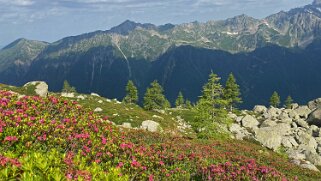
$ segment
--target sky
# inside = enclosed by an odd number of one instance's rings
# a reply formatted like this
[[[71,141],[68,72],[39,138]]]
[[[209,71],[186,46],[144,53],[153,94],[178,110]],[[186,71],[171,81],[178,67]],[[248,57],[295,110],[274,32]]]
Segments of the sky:
[[[0,0],[0,48],[19,38],[24,38],[52,42],[56,41],[64,37],[77,35],[98,30],[106,30],[128,19],[136,22],[145,23],[151,23],[157,25],[169,23],[176,24],[185,23],[194,21],[205,22],[209,20],[217,20],[229,18],[237,15],[244,14],[257,18],[262,18],[282,10],[287,11],[293,8],[303,6],[312,2],[312,0]]]

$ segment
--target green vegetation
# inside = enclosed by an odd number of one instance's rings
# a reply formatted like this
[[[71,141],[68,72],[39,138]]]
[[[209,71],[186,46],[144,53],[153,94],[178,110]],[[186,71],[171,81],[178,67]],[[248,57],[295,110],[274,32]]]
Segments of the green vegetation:
[[[149,88],[147,88],[144,98],[144,107],[146,110],[163,109],[171,107],[169,102],[165,97],[163,91],[164,93],[164,91],[161,85],[160,85],[156,80],[151,83]]]
[[[293,104],[293,100],[291,96],[288,96],[285,101],[284,103],[285,105],[284,104],[285,108],[290,109],[291,107],[292,102]]]
[[[228,78],[226,82],[226,83],[223,94],[224,99],[227,100],[228,104],[229,108],[230,106],[230,111],[233,111],[233,108],[237,106],[237,104],[242,103],[242,100],[240,96],[241,95],[239,87],[239,85],[237,84],[233,74],[231,73]]]
[[[138,91],[135,85],[134,84],[131,80],[129,80],[126,87],[126,95],[123,100],[123,102],[130,104],[136,104],[138,100]]]
[[[62,92],[69,93],[75,93],[76,92],[76,88],[71,86],[67,80],[65,80],[63,84]]]
[[[270,105],[274,107],[279,107],[280,103],[280,98],[279,94],[275,91],[274,91],[270,99]]]
[[[182,108],[186,106],[185,105],[184,97],[181,91],[180,91],[177,98],[175,102],[175,106],[178,108]]]
[[[223,94],[223,86],[219,83],[220,79],[216,74],[212,73],[209,76],[208,82],[203,86],[202,95],[197,103],[195,107],[196,115],[195,120],[191,123],[195,129],[195,130],[200,138],[209,138],[224,135],[221,124],[227,124],[229,121],[225,107],[227,106],[228,102],[224,99]]]
[[[257,145],[245,141],[223,140],[219,139],[209,140],[187,139],[169,134],[151,133],[141,130],[125,130],[112,125],[106,117],[99,116],[75,101],[51,96],[44,98],[33,96],[19,97],[15,94],[5,91],[0,91],[0,142],[0,178],[4,180],[124,180],[252,180],[316,180],[321,177],[320,173],[307,170],[294,165],[281,156]]]

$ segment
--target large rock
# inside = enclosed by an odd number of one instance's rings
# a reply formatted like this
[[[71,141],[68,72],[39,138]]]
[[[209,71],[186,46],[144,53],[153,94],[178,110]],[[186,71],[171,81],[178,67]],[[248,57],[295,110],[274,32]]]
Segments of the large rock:
[[[309,102],[308,105],[309,109],[313,110],[317,108],[321,108],[321,98],[316,99],[314,100]]]
[[[243,140],[243,138],[248,137],[251,135],[246,129],[242,127],[238,124],[232,124],[229,130],[234,134],[236,139],[241,140]]]
[[[274,119],[280,115],[281,114],[281,110],[277,108],[273,107],[269,108],[267,111],[268,117]]]
[[[306,156],[306,160],[310,161],[310,162],[316,166],[321,166],[321,159],[320,155],[315,152],[309,152],[305,154]]]
[[[246,115],[242,120],[242,122],[241,120],[243,126],[247,128],[252,128],[252,129],[258,126],[259,124],[259,122],[254,117],[250,115]]]
[[[268,119],[264,121],[260,126],[261,128],[265,127],[269,127],[276,126],[277,125],[276,121],[275,121]]]
[[[141,127],[141,128],[151,132],[155,132],[160,131],[161,128],[159,123],[156,122],[151,120],[145,120],[147,121],[143,121]]]
[[[46,97],[48,94],[48,86],[46,82],[40,81],[34,81],[26,83],[23,87],[27,89],[33,89],[34,92],[38,95],[42,97]]]
[[[258,141],[263,145],[271,149],[276,150],[281,146],[282,142],[283,136],[288,135],[289,135],[291,131],[291,126],[288,124],[282,123],[272,127],[266,127],[253,130],[255,131],[255,136],[257,140]]]
[[[302,119],[298,119],[294,121],[298,124],[297,125],[307,129],[309,128],[309,124],[304,120]]]
[[[307,122],[312,125],[315,125],[321,127],[321,108],[319,108],[315,110],[308,116]]]
[[[295,137],[298,142],[303,150],[309,150],[307,149],[314,150],[316,149],[318,145],[316,141],[313,136],[309,134],[304,131],[298,131],[298,132]]]
[[[301,117],[299,118],[307,118],[308,116],[311,112],[311,110],[307,107],[309,106],[302,106],[298,107],[296,110],[295,108],[296,113]]]
[[[265,106],[261,105],[256,105],[253,109],[254,112],[257,113],[262,114],[266,112],[267,112],[267,108]]]

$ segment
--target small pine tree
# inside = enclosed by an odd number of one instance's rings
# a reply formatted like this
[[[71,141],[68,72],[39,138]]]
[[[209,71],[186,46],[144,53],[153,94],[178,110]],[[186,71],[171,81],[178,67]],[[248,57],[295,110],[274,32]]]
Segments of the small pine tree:
[[[74,86],[73,88],[66,79],[63,84],[62,92],[68,93],[72,93],[77,91],[76,90]]]
[[[177,108],[180,108],[184,107],[184,97],[181,91],[180,91],[177,98],[175,102],[175,104]]]
[[[131,80],[129,80],[126,87],[126,95],[123,100],[123,102],[130,104],[136,104],[138,100],[138,92],[137,88]]]
[[[274,107],[279,107],[280,103],[280,96],[279,95],[275,90],[270,99],[270,105]]]
[[[193,106],[192,105],[191,101],[187,99],[186,98],[185,105],[186,109],[192,109]]]
[[[164,109],[170,107],[170,103],[169,102],[165,97],[163,93],[164,91],[163,89],[156,80],[152,82],[149,88],[148,87],[144,96],[144,108],[147,110],[160,109]]]
[[[228,106],[230,107],[230,111],[234,110],[233,109],[234,106],[235,108],[237,104],[242,103],[242,100],[240,96],[241,95],[239,87],[239,85],[237,84],[233,74],[231,73],[230,72],[228,79],[227,79],[223,94],[224,99],[228,102]]]
[[[290,109],[291,107],[292,102],[293,104],[293,100],[291,96],[288,96],[285,101],[285,108]]]

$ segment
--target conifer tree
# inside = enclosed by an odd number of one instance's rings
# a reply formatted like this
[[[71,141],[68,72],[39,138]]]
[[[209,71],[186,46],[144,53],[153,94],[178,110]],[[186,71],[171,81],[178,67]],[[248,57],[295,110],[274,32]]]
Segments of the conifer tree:
[[[184,108],[184,97],[181,91],[180,91],[177,98],[175,102],[176,107],[182,108],[183,106]]]
[[[292,102],[293,104],[293,100],[291,96],[288,96],[286,100],[285,101],[285,108],[290,109],[291,107]]]
[[[221,78],[216,75],[217,74],[211,73],[209,77],[208,82],[203,86],[202,95],[199,100],[197,104],[198,115],[201,119],[206,120],[213,120],[211,121],[219,120],[224,116],[226,112],[223,108],[227,105],[227,101],[223,99],[223,88],[221,84],[219,83],[220,79]]]
[[[230,107],[230,111],[234,110],[233,109],[234,106],[235,108],[237,104],[242,103],[242,100],[240,96],[241,95],[240,92],[239,85],[237,84],[233,74],[231,73],[228,78],[225,86],[223,95],[225,100],[228,102],[228,106]]]
[[[278,107],[280,104],[280,96],[279,95],[275,90],[270,99],[270,105],[274,107]]]
[[[75,87],[72,87],[67,80],[64,80],[62,91],[63,92],[67,93],[71,93],[76,92],[76,91]]]
[[[151,83],[149,89],[148,87],[144,96],[144,108],[147,110],[160,109],[164,109],[170,107],[170,103],[169,102],[165,97],[163,93],[164,91],[161,85],[156,81],[156,80]]]
[[[138,99],[138,91],[135,85],[134,84],[131,80],[129,80],[126,87],[126,95],[123,100],[123,102],[130,104],[133,104],[137,103]]]
[[[187,109],[191,109],[193,107],[191,101],[187,99],[185,101],[185,106]]]

